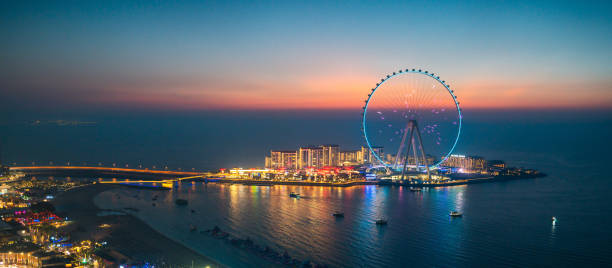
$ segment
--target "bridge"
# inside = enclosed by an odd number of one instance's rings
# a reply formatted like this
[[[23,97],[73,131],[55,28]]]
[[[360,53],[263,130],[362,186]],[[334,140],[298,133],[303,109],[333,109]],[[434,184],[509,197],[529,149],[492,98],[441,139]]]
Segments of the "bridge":
[[[98,182],[104,184],[113,184],[152,183],[155,185],[159,183],[164,187],[172,187],[173,182],[178,182],[186,180],[203,179],[211,175],[211,173],[199,172],[176,171],[158,170],[105,167],[77,166],[18,166],[16,167],[9,167],[11,171],[21,172],[31,176],[74,176],[95,177],[99,178]],[[103,181],[102,177],[111,178]],[[122,179],[118,179],[115,177],[122,177]]]
[[[175,171],[161,170],[139,169],[108,167],[76,166],[17,166],[13,167],[10,167],[10,171],[22,172],[31,176],[69,176],[100,177],[113,178],[118,176],[126,178],[134,178],[161,179],[178,178],[194,176],[202,176],[211,173],[203,172]]]

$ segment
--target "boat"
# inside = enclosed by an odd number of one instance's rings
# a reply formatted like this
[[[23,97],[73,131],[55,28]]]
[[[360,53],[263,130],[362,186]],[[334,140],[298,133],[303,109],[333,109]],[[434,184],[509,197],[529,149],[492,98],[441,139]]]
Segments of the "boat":
[[[381,219],[375,221],[376,225],[385,225],[387,224],[387,220]]]
[[[451,211],[450,214],[451,217],[461,217],[462,215],[462,213],[455,211]]]
[[[183,199],[176,199],[175,201],[176,205],[178,205],[183,206],[188,204],[187,200]]]
[[[332,214],[334,217],[344,217],[344,213],[342,212],[338,212],[338,211]]]
[[[556,217],[553,216],[552,219],[552,225],[556,225],[557,220]]]
[[[422,188],[412,188],[411,186],[410,191],[417,192],[421,192],[422,190]]]
[[[197,228],[193,225],[190,225],[190,230],[191,232],[196,231]]]
[[[300,196],[300,194],[298,193],[292,192],[288,195],[291,197],[295,198],[299,198]]]

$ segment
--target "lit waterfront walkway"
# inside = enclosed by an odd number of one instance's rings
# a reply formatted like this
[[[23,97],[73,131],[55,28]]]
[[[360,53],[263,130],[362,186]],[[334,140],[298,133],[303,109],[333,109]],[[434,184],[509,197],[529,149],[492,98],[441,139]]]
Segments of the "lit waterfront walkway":
[[[14,167],[10,167],[10,171],[20,171],[26,173],[30,173],[38,171],[95,171],[115,173],[136,173],[158,175],[188,176],[195,176],[204,174],[201,172],[175,171],[161,170],[139,169],[108,167],[76,166],[18,166]]]

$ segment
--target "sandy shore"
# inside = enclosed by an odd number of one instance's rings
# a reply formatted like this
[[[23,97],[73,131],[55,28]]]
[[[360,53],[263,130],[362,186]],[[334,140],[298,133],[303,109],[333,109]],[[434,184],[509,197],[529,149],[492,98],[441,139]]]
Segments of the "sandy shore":
[[[112,189],[119,186],[97,184],[69,190],[57,196],[53,203],[57,207],[58,214],[69,217],[74,223],[66,227],[75,241],[90,239],[108,242],[110,247],[135,261],[141,261],[145,260],[163,266],[169,265],[173,267],[180,266],[191,267],[192,265],[200,267],[206,266],[215,267],[220,267],[221,265],[210,259],[162,235],[134,216],[128,215],[116,215],[98,216],[100,209],[94,204],[93,199],[96,195],[104,191]],[[103,224],[110,224],[111,228],[98,228]]]

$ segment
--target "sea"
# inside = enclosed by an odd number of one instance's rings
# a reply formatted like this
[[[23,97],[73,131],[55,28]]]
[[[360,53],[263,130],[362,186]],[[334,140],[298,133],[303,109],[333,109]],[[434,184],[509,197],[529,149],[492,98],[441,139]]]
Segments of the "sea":
[[[212,183],[185,183],[167,192],[127,188],[111,190],[95,197],[96,204],[103,208],[138,208],[133,214],[163,234],[230,267],[264,267],[275,265],[254,253],[199,232],[217,226],[234,237],[251,239],[256,245],[266,246],[300,260],[308,260],[334,267],[404,267],[408,266],[463,267],[595,267],[612,265],[612,224],[611,191],[612,114],[610,110],[589,109],[533,110],[465,110],[462,133],[455,153],[504,160],[510,166],[538,169],[548,176],[540,178],[426,189],[419,193],[397,186],[356,186],[343,188],[303,186],[252,186]],[[188,170],[214,170],[221,168],[263,166],[265,155],[272,149],[295,149],[299,146],[334,143],[347,150],[356,149],[364,144],[360,129],[360,111],[224,111],[157,113],[87,113],[35,117],[16,116],[0,123],[2,162],[11,165],[53,164],[138,166]],[[189,200],[187,206],[177,206],[173,201],[178,198]],[[461,211],[464,217],[450,218],[449,211]],[[300,192],[302,199],[289,198],[289,192]],[[376,226],[376,219],[387,219],[387,226]],[[344,212],[344,218],[333,218],[334,211]],[[190,226],[199,230],[191,233]]]

